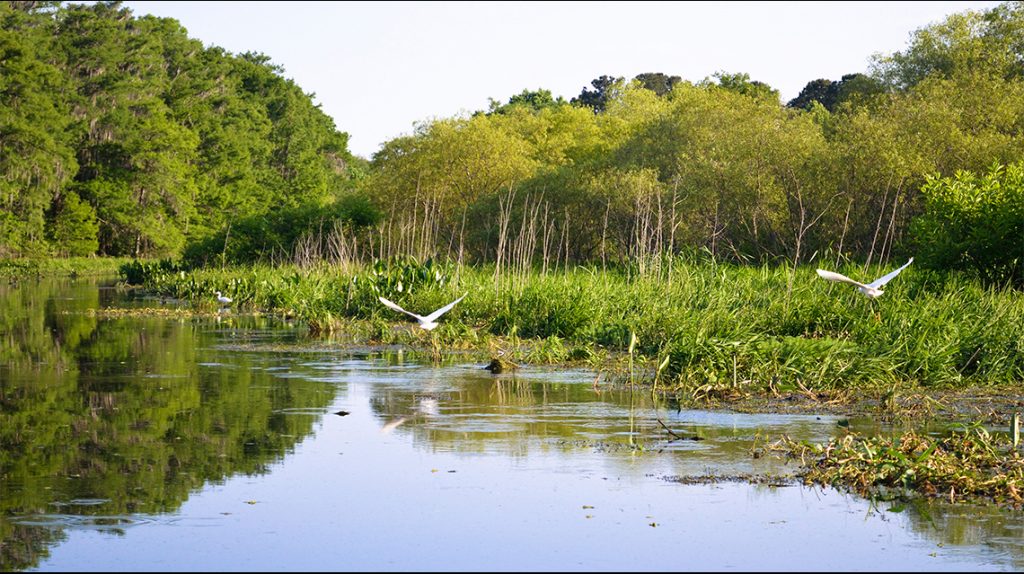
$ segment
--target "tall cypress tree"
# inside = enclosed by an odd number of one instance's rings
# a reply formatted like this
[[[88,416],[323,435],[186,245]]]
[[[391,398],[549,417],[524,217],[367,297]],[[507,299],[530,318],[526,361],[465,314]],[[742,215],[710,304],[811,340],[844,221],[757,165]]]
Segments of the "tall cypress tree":
[[[46,253],[45,228],[45,213],[77,168],[66,130],[70,120],[66,97],[69,90],[67,79],[61,71],[51,45],[54,28],[52,17],[53,6],[47,3],[29,4],[0,2],[0,256]]]

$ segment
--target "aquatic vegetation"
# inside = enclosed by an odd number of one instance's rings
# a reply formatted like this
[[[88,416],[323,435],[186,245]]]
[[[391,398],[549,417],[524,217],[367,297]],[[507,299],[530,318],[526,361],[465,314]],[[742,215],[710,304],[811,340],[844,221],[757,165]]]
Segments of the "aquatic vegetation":
[[[680,259],[665,265],[673,273],[639,275],[626,270],[583,268],[518,275],[515,281],[496,280],[493,269],[403,261],[360,266],[257,266],[186,270],[159,264],[137,267],[122,276],[147,289],[194,303],[197,309],[214,309],[213,292],[220,290],[233,299],[236,312],[258,311],[302,320],[313,334],[361,338],[366,342],[425,346],[433,342],[412,335],[396,314],[378,301],[382,295],[408,309],[437,309],[468,293],[434,332],[445,349],[486,348],[491,340],[502,340],[514,361],[553,362],[635,362],[625,377],[656,385],[664,392],[706,400],[730,399],[753,393],[776,396],[790,394],[832,400],[853,388],[878,394],[1019,384],[1024,378],[1024,297],[1010,288],[989,287],[958,273],[941,274],[912,267],[888,286],[886,297],[874,301],[815,276],[813,267],[742,266]],[[869,266],[867,270],[840,265],[838,271],[859,276],[881,276],[887,266]]]
[[[768,448],[800,460],[804,468],[800,475],[807,484],[814,483],[848,488],[864,496],[887,496],[906,497],[914,494],[947,499],[951,502],[988,500],[1000,505],[1018,508],[1024,506],[1024,456],[1005,433],[990,433],[979,425],[971,425],[940,438],[909,431],[896,437],[881,436],[867,437],[852,432],[822,445],[797,442],[785,437]]]
[[[118,271],[123,280],[127,283],[133,285],[140,285],[147,281],[159,281],[167,275],[176,273],[185,269],[171,259],[149,260],[142,260],[134,259],[123,263],[118,267]]]
[[[398,293],[411,293],[416,290],[432,286],[442,286],[450,282],[450,277],[452,273],[452,265],[438,262],[431,258],[426,259],[423,263],[411,256],[377,259],[363,272],[358,273],[352,280],[368,282],[371,289],[376,293],[393,297]]]
[[[133,261],[125,258],[69,257],[67,258],[16,258],[0,259],[0,277],[21,278],[29,276],[65,276],[112,275],[117,274],[123,265]]]
[[[555,335],[551,335],[545,338],[537,340],[534,344],[530,345],[522,354],[525,361],[529,363],[556,363],[565,362],[569,357],[569,351],[566,347],[562,338]]]

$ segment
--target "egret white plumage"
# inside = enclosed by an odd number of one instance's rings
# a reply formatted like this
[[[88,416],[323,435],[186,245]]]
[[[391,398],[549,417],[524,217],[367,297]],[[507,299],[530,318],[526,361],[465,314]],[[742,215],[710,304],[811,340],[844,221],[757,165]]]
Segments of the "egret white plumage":
[[[454,301],[438,309],[425,317],[406,310],[394,303],[383,297],[379,297],[379,300],[386,306],[392,309],[410,316],[416,319],[420,327],[428,331],[432,330],[438,326],[436,320],[451,309],[467,295],[465,294]]]
[[[857,286],[859,292],[872,299],[879,297],[884,291],[880,288],[898,275],[903,270],[913,262],[913,257],[911,257],[906,264],[870,283],[864,284],[838,273],[821,269],[817,269],[817,274],[821,277],[829,281],[844,282]]]
[[[219,303],[226,305],[231,303],[232,299],[222,295],[221,291],[215,291],[215,295]]]

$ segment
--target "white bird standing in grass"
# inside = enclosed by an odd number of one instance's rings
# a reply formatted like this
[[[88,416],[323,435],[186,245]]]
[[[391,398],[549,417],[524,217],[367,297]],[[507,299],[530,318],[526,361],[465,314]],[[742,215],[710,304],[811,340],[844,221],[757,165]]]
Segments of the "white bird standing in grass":
[[[864,284],[849,278],[839,273],[817,269],[817,274],[821,277],[827,280],[848,283],[856,286],[861,293],[873,300],[883,294],[881,287],[897,276],[899,273],[914,261],[912,256],[907,263],[893,271],[874,281],[868,284]]]
[[[227,305],[231,303],[232,299],[222,295],[221,291],[217,291],[215,294],[218,301],[220,303],[223,305]]]
[[[425,330],[430,331],[438,326],[437,319],[452,308],[466,296],[465,294],[454,301],[438,309],[432,313],[426,316],[422,316],[405,310],[396,304],[383,297],[379,297],[380,301],[386,306],[392,309],[410,316],[414,318],[418,321],[419,326]]]

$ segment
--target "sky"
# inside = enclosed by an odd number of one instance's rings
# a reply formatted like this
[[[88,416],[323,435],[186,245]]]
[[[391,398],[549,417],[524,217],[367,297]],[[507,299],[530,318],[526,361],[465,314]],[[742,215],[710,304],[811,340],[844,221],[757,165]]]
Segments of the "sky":
[[[190,37],[234,53],[262,52],[332,117],[338,129],[349,134],[349,151],[368,159],[388,140],[413,133],[416,123],[486,110],[491,99],[503,102],[524,90],[545,89],[568,100],[591,88],[591,81],[603,75],[631,79],[639,74],[659,72],[696,83],[719,72],[743,73],[780,91],[783,102],[796,97],[807,82],[820,78],[838,80],[847,73],[868,72],[872,56],[905,50],[913,31],[967,9],[983,10],[1000,4],[992,1],[786,2],[644,2],[640,1],[508,2],[294,2],[126,1],[133,14],[175,18],[187,29]]]

